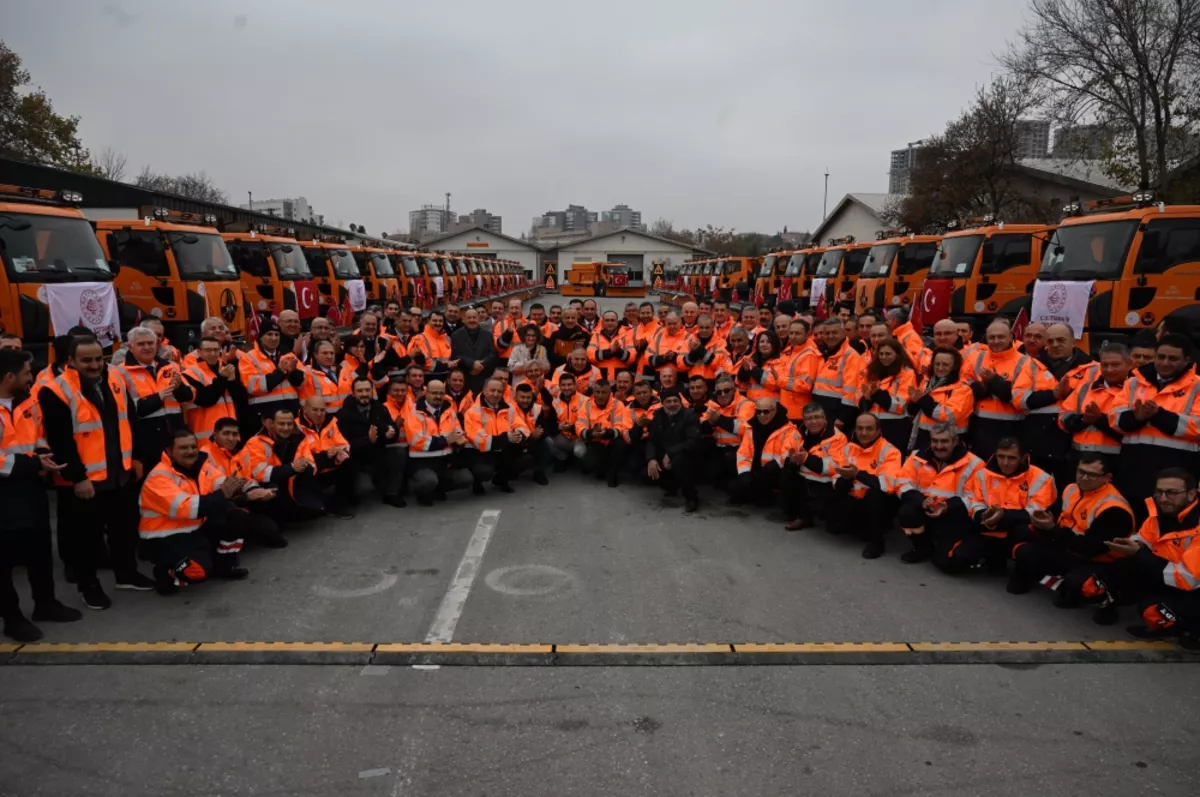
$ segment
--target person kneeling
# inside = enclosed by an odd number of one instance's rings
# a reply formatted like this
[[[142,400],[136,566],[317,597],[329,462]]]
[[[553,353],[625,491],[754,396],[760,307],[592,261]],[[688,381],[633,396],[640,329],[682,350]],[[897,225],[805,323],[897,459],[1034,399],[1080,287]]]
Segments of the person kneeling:
[[[156,587],[161,594],[173,594],[182,585],[204,581],[213,576],[230,580],[244,579],[250,573],[237,565],[243,541],[226,522],[231,500],[242,491],[244,480],[240,477],[225,477],[200,450],[195,435],[187,430],[177,430],[163,458],[152,470],[142,487],[139,499],[140,518],[139,529],[144,554],[153,564]]]
[[[241,494],[234,499],[238,505],[232,512],[232,525],[243,524],[246,530],[238,535],[271,548],[285,548],[289,543],[281,533],[278,525],[266,508],[276,494],[275,488],[262,488],[254,481],[245,477],[237,450],[241,443],[239,424],[234,418],[221,418],[215,423],[212,436],[201,444],[201,451],[208,456],[208,462],[227,478],[236,476],[245,480]]]
[[[618,487],[620,471],[625,460],[628,447],[629,435],[633,425],[632,416],[628,406],[611,396],[611,383],[604,379],[599,379],[592,384],[592,396],[582,402],[576,421],[576,431],[587,447],[584,463],[584,472],[594,473],[597,480],[607,478],[608,487]]]
[[[952,554],[959,569],[980,567],[984,563],[992,573],[1004,574],[1015,543],[1024,529],[1030,525],[1030,513],[1048,511],[1057,499],[1054,479],[1050,474],[1030,464],[1028,455],[1020,441],[1012,437],[1000,439],[992,457],[977,474],[973,496],[975,502],[974,527],[963,536],[961,544]]]
[[[522,431],[522,439],[517,445],[521,453],[516,466],[516,472],[523,470],[527,462],[532,464],[534,483],[544,486],[549,484],[546,472],[552,458],[552,451],[550,441],[558,431],[554,412],[535,402],[536,395],[532,386],[523,382],[515,388],[514,395],[516,407],[516,424]]]
[[[662,406],[654,415],[648,427],[645,439],[646,475],[653,482],[658,482],[670,496],[682,490],[685,501],[685,514],[695,512],[699,505],[696,483],[696,455],[701,439],[699,421],[692,410],[683,406],[682,398],[675,388],[663,390],[661,397]]]
[[[771,503],[775,489],[781,488],[786,460],[802,449],[800,434],[781,412],[776,399],[769,397],[758,400],[755,404],[755,417],[747,423],[742,433],[736,456],[737,477],[730,485],[729,503],[736,505],[751,503],[762,506]]]
[[[242,449],[239,461],[241,472],[265,487],[277,488],[275,497],[266,504],[265,508],[278,523],[313,519],[324,514],[323,499],[314,469],[315,455],[307,441],[296,425],[294,411],[281,407],[263,419],[263,431],[251,438]]]
[[[459,464],[459,457],[468,443],[456,413],[447,400],[445,384],[439,380],[433,380],[426,387],[425,394],[415,401],[410,412],[405,413],[405,435],[409,443],[408,461],[407,465],[409,484],[420,506],[432,506],[435,499],[444,500],[449,490],[467,488],[475,482],[471,471]]]
[[[334,491],[334,500],[326,511],[331,516],[347,519],[355,516],[349,508],[353,503],[358,472],[351,460],[349,443],[340,431],[337,418],[328,415],[323,397],[317,395],[305,399],[298,425],[315,457],[314,465],[319,483],[323,491],[331,487]]]
[[[390,413],[377,398],[374,383],[369,379],[359,377],[353,381],[351,398],[346,401],[337,415],[337,424],[341,434],[348,443],[350,458],[342,467],[346,475],[337,480],[339,494],[332,514],[341,517],[354,517],[348,508],[357,501],[355,490],[358,472],[365,470],[370,474],[373,483],[387,504],[398,507],[405,505],[400,493],[404,481],[406,453],[404,448],[389,445],[399,437],[397,426]]]
[[[863,413],[855,421],[854,437],[842,446],[830,446],[828,458],[823,458],[821,468],[816,468],[814,463],[808,467],[835,477],[827,513],[827,530],[834,534],[857,533],[867,541],[861,556],[868,559],[880,558],[884,551],[884,538],[892,523],[894,512],[893,486],[901,465],[901,453],[883,438],[878,418],[871,413]]]

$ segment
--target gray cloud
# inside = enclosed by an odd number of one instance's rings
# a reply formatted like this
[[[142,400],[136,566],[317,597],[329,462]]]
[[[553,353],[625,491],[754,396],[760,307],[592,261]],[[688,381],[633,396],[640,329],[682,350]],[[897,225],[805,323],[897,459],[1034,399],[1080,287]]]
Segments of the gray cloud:
[[[889,2],[852,0],[831,4],[766,0],[613,0],[603,3],[462,0],[451,5],[352,0],[332,4],[318,0],[213,0],[199,5],[126,0],[103,5],[79,3],[65,16],[57,4],[0,0],[6,42],[17,51],[61,112],[81,115],[85,143],[95,150],[109,144],[128,154],[131,166],[178,172],[205,169],[232,198],[304,195],[331,221],[364,223],[371,232],[405,228],[408,210],[452,192],[456,210],[484,207],[505,217],[505,231],[517,235],[538,213],[576,201],[599,211],[621,202],[681,226],[714,225],[761,231],[810,228],[820,221],[824,170],[829,167],[831,203],[848,191],[886,191],[888,151],[941,129],[996,68],[992,57],[1020,21],[983,0]]]

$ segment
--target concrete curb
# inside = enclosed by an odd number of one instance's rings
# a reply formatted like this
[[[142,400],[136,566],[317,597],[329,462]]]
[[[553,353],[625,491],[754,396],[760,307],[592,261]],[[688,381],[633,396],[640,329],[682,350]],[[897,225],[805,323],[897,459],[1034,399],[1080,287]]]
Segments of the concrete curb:
[[[1132,663],[1200,663],[1200,655],[1183,650],[1168,642],[1120,641],[976,642],[724,643],[606,644],[399,643],[331,642],[162,642],[135,642],[0,644],[0,665],[23,666],[56,665],[364,665],[521,666],[675,666],[953,665],[972,664],[1026,665]]]

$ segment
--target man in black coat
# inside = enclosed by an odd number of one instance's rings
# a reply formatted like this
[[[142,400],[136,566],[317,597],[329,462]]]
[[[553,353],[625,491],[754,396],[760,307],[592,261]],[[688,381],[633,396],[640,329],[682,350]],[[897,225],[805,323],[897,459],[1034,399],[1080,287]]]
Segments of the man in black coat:
[[[479,310],[472,308],[465,311],[463,318],[463,326],[451,335],[451,358],[459,361],[459,367],[466,375],[466,389],[476,396],[480,395],[485,384],[494,369],[500,364],[491,333],[480,325]]]
[[[356,472],[365,470],[369,472],[376,487],[387,503],[396,506],[404,506],[400,495],[406,467],[406,448],[388,445],[397,438],[399,431],[388,410],[377,400],[373,382],[368,378],[360,376],[353,381],[351,398],[347,400],[337,414],[338,428],[350,446],[350,459],[342,465]]]
[[[653,419],[648,430],[646,445],[647,476],[651,481],[658,482],[670,496],[681,490],[685,499],[685,513],[693,513],[699,505],[696,483],[696,461],[701,439],[700,426],[696,415],[691,409],[685,408],[679,392],[673,388],[663,391],[660,397],[662,406]]]
[[[563,313],[561,326],[547,340],[547,350],[552,370],[566,363],[568,357],[575,348],[579,346],[587,347],[592,334],[579,323],[579,313],[574,307],[568,307]]]

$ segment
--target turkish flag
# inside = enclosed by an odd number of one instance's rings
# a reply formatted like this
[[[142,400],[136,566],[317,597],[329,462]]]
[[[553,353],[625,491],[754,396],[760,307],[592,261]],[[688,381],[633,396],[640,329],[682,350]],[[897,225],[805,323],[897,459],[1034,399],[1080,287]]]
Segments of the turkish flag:
[[[781,278],[777,298],[780,302],[792,299],[792,286],[794,278],[786,278]]]
[[[298,314],[302,320],[315,318],[318,314],[318,291],[314,282],[310,280],[295,280],[294,285]]]
[[[953,280],[947,279],[927,279],[924,283],[921,298],[914,310],[911,320],[916,331],[921,332],[925,326],[931,326],[939,321],[949,317],[952,291],[954,286]]]
[[[1012,326],[1012,334],[1015,341],[1023,341],[1023,336],[1026,328],[1030,322],[1030,316],[1027,307],[1022,307]]]

